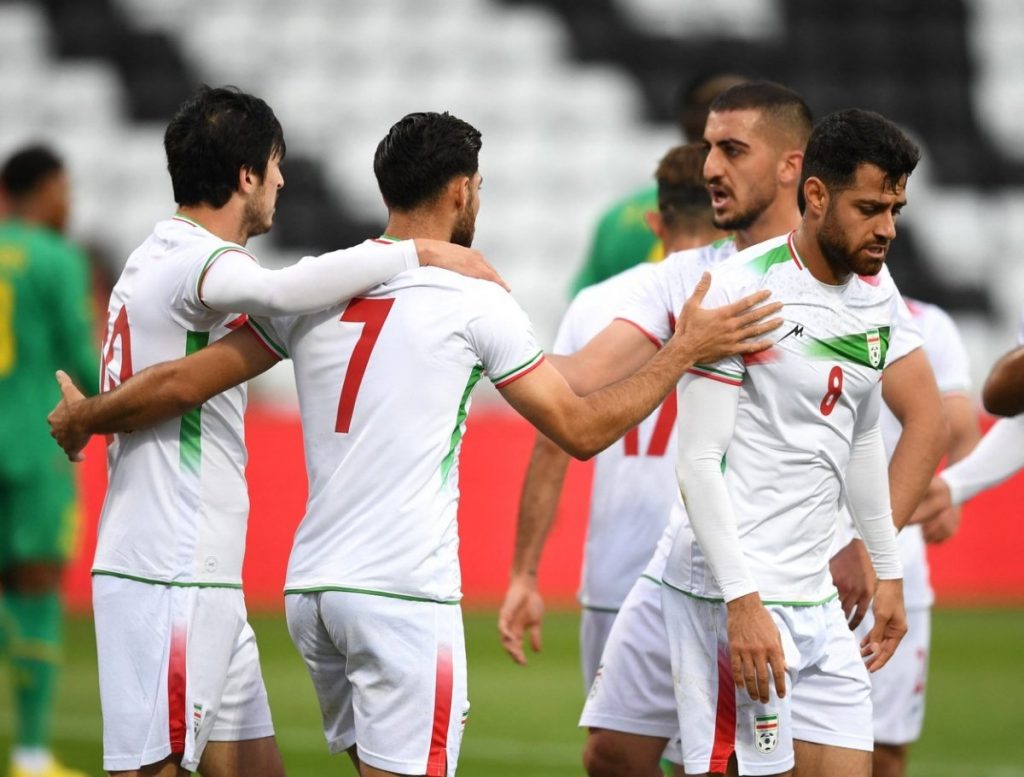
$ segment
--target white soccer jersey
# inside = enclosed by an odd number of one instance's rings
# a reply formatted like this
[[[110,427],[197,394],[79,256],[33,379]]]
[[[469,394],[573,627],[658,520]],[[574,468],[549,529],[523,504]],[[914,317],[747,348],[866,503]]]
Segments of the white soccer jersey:
[[[941,394],[966,394],[970,389],[969,364],[966,349],[955,323],[942,309],[934,305],[906,298],[906,303],[921,334],[925,351],[934,373]],[[930,586],[925,545],[920,525],[908,525],[899,532],[898,541],[904,572],[904,601],[907,608],[931,606],[935,598]],[[887,455],[891,458],[902,429],[899,422],[883,403],[880,422]]]
[[[434,268],[409,270],[344,305],[305,317],[278,317],[253,323],[270,347],[293,358],[301,411],[309,489],[306,513],[296,532],[287,572],[286,593],[341,590],[446,602],[457,602],[461,597],[456,516],[458,500],[458,459],[471,392],[484,373],[500,388],[533,369],[544,359],[527,317],[514,300],[497,285]]]
[[[579,598],[585,608],[617,611],[646,563],[666,523],[669,511],[679,492],[674,479],[676,451],[676,399],[673,391],[658,409],[620,440],[596,456],[590,503],[590,513],[585,544]],[[631,268],[603,282],[583,289],[574,299],[563,318],[553,348],[555,354],[571,354],[580,350],[613,320],[615,311],[630,297],[631,291],[656,271],[658,264],[644,263]]]
[[[819,283],[804,266],[789,235],[753,246],[714,271],[707,306],[726,304],[764,288],[771,288],[773,301],[783,302],[784,325],[771,334],[775,347],[747,358],[737,356],[711,365],[696,365],[683,380],[711,379],[735,385],[740,393],[733,438],[724,461],[726,485],[735,510],[741,549],[764,602],[779,604],[809,604],[828,600],[835,595],[827,563],[838,520],[838,504],[845,498],[844,481],[859,417],[880,390],[881,371],[890,360],[912,349],[889,354],[900,319],[909,315],[888,273],[869,279],[854,278],[842,287]],[[721,593],[688,524],[679,529],[664,575],[666,584],[704,598],[721,598]]]
[[[111,574],[152,582],[240,587],[248,509],[243,421],[247,390],[243,384],[220,394],[183,416],[142,431],[115,436],[108,448],[109,483],[99,525],[93,574]],[[227,334],[231,328],[246,324],[246,318],[212,311],[201,302],[198,291],[207,266],[224,252],[247,252],[241,246],[221,240],[190,220],[179,216],[158,223],[146,241],[132,253],[110,297],[101,376],[103,391],[113,387],[148,366],[184,356]]]

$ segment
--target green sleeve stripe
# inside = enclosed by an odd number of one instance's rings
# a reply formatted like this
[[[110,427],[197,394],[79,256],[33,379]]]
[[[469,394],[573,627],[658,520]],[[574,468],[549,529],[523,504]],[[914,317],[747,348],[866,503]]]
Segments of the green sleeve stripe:
[[[282,347],[250,316],[247,322],[252,328],[255,334],[281,359],[288,359],[289,355],[286,350]]]
[[[516,367],[498,376],[491,378],[492,382],[497,386],[503,382],[507,382],[509,378],[513,377],[517,374],[525,371],[533,366],[543,358],[543,350],[538,350],[530,359]]]

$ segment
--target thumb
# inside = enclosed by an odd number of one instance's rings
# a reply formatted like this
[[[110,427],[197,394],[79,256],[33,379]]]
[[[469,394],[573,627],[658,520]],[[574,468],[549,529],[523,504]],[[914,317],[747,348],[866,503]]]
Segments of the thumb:
[[[705,271],[693,291],[688,301],[692,304],[699,306],[703,301],[711,285],[711,276],[709,272]]]
[[[56,379],[65,399],[69,399],[69,393],[72,397],[78,392],[72,380],[68,374],[62,370],[58,370],[55,375]]]

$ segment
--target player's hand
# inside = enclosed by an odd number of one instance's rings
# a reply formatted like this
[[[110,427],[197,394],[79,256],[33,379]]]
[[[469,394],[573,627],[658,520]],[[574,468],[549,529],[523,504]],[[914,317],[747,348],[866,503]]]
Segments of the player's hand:
[[[773,678],[778,698],[785,697],[785,681],[786,665],[779,630],[771,616],[763,605],[757,593],[752,593],[731,601],[727,605],[727,628],[733,676],[737,689],[746,688],[751,700],[767,703],[770,699],[770,686]]]
[[[852,630],[860,624],[867,612],[876,583],[873,567],[863,541],[855,538],[830,559],[830,569],[833,581],[838,590],[842,610]]]
[[[938,518],[945,511],[955,507],[952,502],[952,497],[949,487],[941,477],[935,476],[932,480],[921,502],[909,520],[909,524],[926,524]]]
[[[748,296],[734,303],[713,309],[702,308],[701,305],[711,284],[711,275],[705,272],[681,311],[677,321],[675,337],[680,339],[694,363],[712,363],[733,355],[759,352],[773,346],[771,339],[757,339],[781,325],[782,318],[768,318],[782,309],[781,303],[763,304],[771,294],[767,289]]]
[[[922,525],[922,535],[925,541],[930,544],[940,544],[951,538],[958,531],[961,520],[961,508],[958,506],[945,509],[933,518]]]
[[[512,659],[520,665],[527,665],[527,660],[523,645],[524,634],[529,631],[531,649],[535,652],[540,652],[542,647],[541,631],[544,612],[543,599],[536,590],[536,581],[533,575],[526,574],[513,576],[500,609],[498,619],[498,629],[502,646]]]
[[[81,462],[85,458],[82,451],[92,436],[78,428],[74,422],[73,406],[85,398],[81,391],[77,389],[69,376],[64,371],[56,371],[56,379],[62,391],[62,399],[49,414],[47,419],[50,426],[51,435],[63,449],[71,462]]]
[[[503,287],[506,291],[510,291],[510,287],[490,264],[486,260],[480,251],[447,242],[428,239],[414,239],[421,266],[433,266],[449,270],[465,276],[477,278],[493,282]]]
[[[861,655],[866,658],[868,672],[875,672],[884,666],[892,656],[908,629],[903,598],[903,579],[879,581],[875,594],[873,607],[874,625],[861,644]]]

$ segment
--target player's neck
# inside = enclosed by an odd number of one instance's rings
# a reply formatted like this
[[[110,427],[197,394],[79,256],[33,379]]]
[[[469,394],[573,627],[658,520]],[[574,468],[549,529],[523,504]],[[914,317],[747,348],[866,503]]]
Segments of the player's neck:
[[[664,240],[664,252],[666,256],[673,253],[685,250],[702,247],[728,235],[728,232],[712,228],[706,229],[697,229],[681,231],[677,234],[667,235]]]
[[[249,236],[243,232],[241,215],[230,200],[226,205],[221,208],[213,208],[207,205],[185,206],[179,206],[177,213],[194,222],[218,238],[241,245],[245,245]]]
[[[832,285],[844,285],[852,278],[852,273],[842,271],[835,268],[829,263],[823,253],[811,227],[804,220],[793,236],[793,245],[797,252],[799,259],[815,279],[825,284]]]
[[[452,225],[445,220],[437,217],[431,213],[424,213],[420,211],[412,211],[401,213],[391,212],[385,232],[388,236],[400,239],[429,239],[450,242],[452,235]]]
[[[786,234],[798,228],[801,222],[800,212],[796,204],[795,198],[780,196],[761,214],[750,227],[736,231],[736,248],[740,250],[781,235]]]

